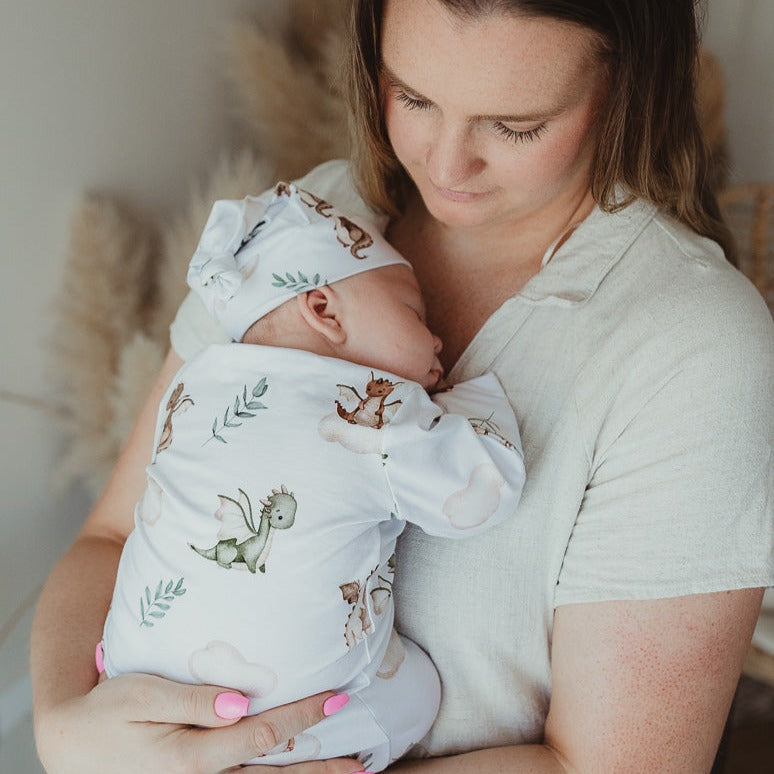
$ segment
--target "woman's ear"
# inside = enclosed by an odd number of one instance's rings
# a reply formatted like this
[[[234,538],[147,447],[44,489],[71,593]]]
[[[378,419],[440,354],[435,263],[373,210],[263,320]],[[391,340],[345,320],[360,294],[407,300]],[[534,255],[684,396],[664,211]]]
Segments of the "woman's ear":
[[[331,344],[340,345],[346,340],[346,334],[342,322],[342,306],[341,297],[327,285],[298,295],[296,298],[302,318],[310,328],[325,337]]]

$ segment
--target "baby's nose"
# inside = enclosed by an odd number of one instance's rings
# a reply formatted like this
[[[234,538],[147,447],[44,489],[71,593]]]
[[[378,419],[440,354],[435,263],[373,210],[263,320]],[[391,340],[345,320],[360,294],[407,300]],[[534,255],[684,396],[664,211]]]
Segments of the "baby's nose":
[[[434,352],[436,355],[440,353],[442,349],[443,345],[441,339],[437,336],[433,334]]]

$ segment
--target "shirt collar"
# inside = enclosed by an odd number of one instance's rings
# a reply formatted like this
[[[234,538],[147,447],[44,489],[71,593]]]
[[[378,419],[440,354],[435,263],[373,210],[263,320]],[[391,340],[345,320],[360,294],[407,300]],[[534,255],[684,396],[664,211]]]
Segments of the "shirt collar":
[[[656,214],[658,208],[653,204],[636,198],[631,204],[616,212],[605,212],[597,205],[544,266],[525,286],[520,293],[521,298],[536,303],[555,303],[568,306],[583,303],[593,295],[605,277],[617,263]]]

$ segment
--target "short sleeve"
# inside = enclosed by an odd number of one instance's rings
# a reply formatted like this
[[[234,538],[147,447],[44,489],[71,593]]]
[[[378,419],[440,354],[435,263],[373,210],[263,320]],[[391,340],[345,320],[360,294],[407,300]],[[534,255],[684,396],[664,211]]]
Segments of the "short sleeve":
[[[555,604],[623,599],[659,598],[774,584],[774,471],[771,448],[774,435],[774,327],[764,305],[746,295],[731,310],[716,306],[700,320],[685,320],[660,334],[638,357],[620,362],[627,375],[590,446],[591,472],[581,507],[569,540],[556,591]]]
[[[385,429],[383,447],[386,474],[400,518],[416,524],[430,535],[457,538],[472,536],[501,522],[514,514],[526,478],[516,420],[496,377],[486,375],[456,386],[439,396],[435,404],[419,386],[402,397],[402,405]]]
[[[190,290],[178,310],[176,316],[170,326],[170,338],[171,346],[180,357],[186,361],[211,344],[231,342],[230,337],[209,313],[198,295]]]
[[[386,217],[374,213],[358,193],[351,176],[351,166],[347,160],[337,159],[320,164],[303,177],[293,182],[300,187],[309,190],[344,211],[356,217],[361,217],[375,223],[383,232],[387,221]],[[172,347],[179,356],[186,361],[210,344],[229,342],[231,339],[218,323],[210,316],[200,298],[192,290],[184,299],[170,327],[170,339]]]

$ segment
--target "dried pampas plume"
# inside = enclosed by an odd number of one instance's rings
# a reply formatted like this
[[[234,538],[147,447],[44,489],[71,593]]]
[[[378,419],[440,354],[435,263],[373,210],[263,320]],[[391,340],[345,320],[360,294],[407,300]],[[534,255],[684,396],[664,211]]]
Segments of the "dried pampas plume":
[[[340,59],[343,48],[345,3],[340,0],[318,0],[314,2],[292,2],[288,10],[288,25],[280,30],[263,24],[233,25],[232,45],[225,52],[226,73],[232,83],[236,99],[236,111],[249,141],[264,157],[274,161],[278,178],[287,179],[298,178],[320,162],[348,156],[346,109],[339,85]]]
[[[135,210],[125,203],[104,195],[87,194],[72,216],[64,277],[56,303],[56,339],[51,343],[52,364],[60,382],[67,442],[57,481],[61,486],[82,475],[91,491],[98,489],[112,466],[123,441],[114,435],[114,412],[111,398],[122,348],[136,335],[146,331],[146,323],[156,298],[154,263],[158,254],[159,237],[155,228]]]

